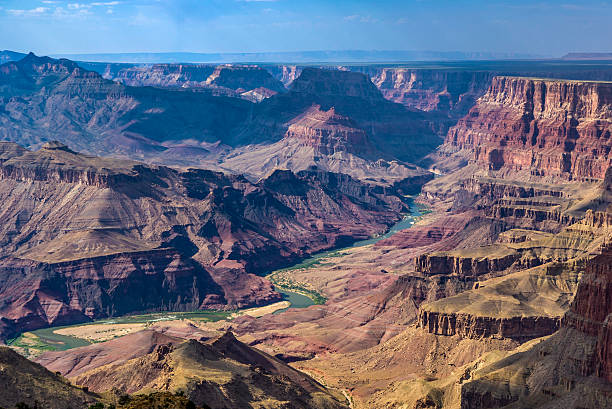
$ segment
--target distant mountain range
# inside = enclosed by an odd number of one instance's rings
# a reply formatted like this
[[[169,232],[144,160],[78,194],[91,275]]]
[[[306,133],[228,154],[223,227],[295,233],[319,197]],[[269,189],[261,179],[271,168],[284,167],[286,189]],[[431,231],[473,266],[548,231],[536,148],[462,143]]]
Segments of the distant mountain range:
[[[458,60],[491,60],[548,58],[544,56],[518,53],[466,52],[451,51],[447,52],[433,51],[412,51],[347,50],[343,51],[308,51],[286,52],[236,53],[200,53],[178,52],[156,53],[113,53],[91,54],[58,54],[53,56],[85,61],[111,62],[152,63],[209,63],[228,62],[239,63],[250,62],[269,63],[273,62],[294,63],[332,63],[398,62],[415,61]]]
[[[612,60],[612,52],[602,53],[592,53],[574,52],[566,54],[561,58],[564,60],[592,60],[597,61]]]

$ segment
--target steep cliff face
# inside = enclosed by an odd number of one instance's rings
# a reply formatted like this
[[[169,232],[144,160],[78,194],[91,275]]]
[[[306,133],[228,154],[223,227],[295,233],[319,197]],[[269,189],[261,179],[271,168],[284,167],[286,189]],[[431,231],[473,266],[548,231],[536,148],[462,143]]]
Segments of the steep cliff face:
[[[256,66],[244,66],[223,65],[215,67],[215,69],[207,79],[205,84],[217,87],[221,87],[234,90],[240,92],[249,91],[258,88],[264,88],[276,92],[282,92],[286,90],[282,83],[274,78],[268,71],[263,68]]]
[[[294,81],[291,86],[291,90],[295,92],[300,93],[322,96],[345,96],[358,98],[372,101],[381,100],[383,96],[373,83],[363,74],[354,72],[326,69],[304,68],[299,77],[299,81]]]
[[[564,320],[564,326],[573,328],[589,336],[596,337],[596,354],[594,358],[595,365],[588,374],[593,373],[598,376],[607,379],[608,382],[612,382],[612,259],[612,250],[605,248],[602,254],[598,256],[589,263],[582,278],[573,302]]]
[[[276,79],[266,69],[256,66],[227,64],[223,65],[199,64],[156,64],[152,65],[122,67],[116,70],[106,69],[102,71],[105,78],[120,82],[126,85],[139,87],[148,86],[163,88],[195,88],[212,90],[224,94],[238,96],[245,92],[254,90],[259,88],[266,89],[274,93],[286,91],[283,83]]]
[[[13,329],[14,333],[49,326],[84,322],[94,319],[143,311],[190,311],[206,308],[222,308],[226,304],[222,289],[202,266],[173,249],[160,249],[137,252],[129,252],[58,262],[39,262],[14,258],[5,258],[0,266],[1,275],[0,290],[2,301],[0,308],[3,318]],[[268,291],[269,301],[280,299],[269,286]]]
[[[474,277],[503,271],[509,268],[520,259],[520,254],[509,249],[505,251],[500,252],[498,247],[491,247],[490,252],[498,254],[492,254],[484,255],[487,251],[486,247],[482,249],[482,253],[472,255],[466,251],[463,255],[460,252],[447,254],[443,253],[438,253],[426,254],[419,256],[415,259],[415,269],[420,272],[430,275],[440,274],[453,275],[464,277]]]
[[[506,405],[513,407],[546,408],[552,407],[566,409],[579,407],[596,409],[612,405],[612,389],[610,341],[610,320],[612,308],[611,274],[612,254],[607,245],[599,255],[588,261],[574,297],[558,331],[548,338],[528,344],[486,365],[476,363],[466,370],[463,377],[455,383],[460,390],[460,408],[465,409],[479,409],[499,407]]]
[[[559,177],[572,180],[583,180],[602,179],[610,163],[612,120],[612,83],[548,80],[512,77],[496,77],[488,91],[459,123],[449,131],[445,142],[457,148],[472,150],[474,160],[484,168],[504,173],[513,172],[539,177]]]
[[[323,155],[332,155],[337,152],[366,153],[370,152],[374,150],[369,141],[366,132],[355,125],[350,118],[336,114],[335,110],[332,106],[328,111],[321,110],[320,106],[313,106],[304,113],[293,120],[289,126],[285,137],[298,140],[300,144],[314,148],[318,152]]]
[[[443,335],[457,335],[467,338],[484,338],[488,337],[507,338],[523,341],[551,334],[558,330],[562,319],[577,288],[580,268],[580,262],[573,261],[550,263],[540,267],[533,267],[548,261],[555,257],[559,243],[569,243],[565,237],[558,239],[541,239],[529,244],[521,243],[513,245],[518,251],[514,251],[504,245],[499,246],[505,251],[510,251],[512,266],[490,266],[495,262],[500,262],[495,257],[505,260],[499,248],[482,249],[484,254],[491,253],[493,256],[484,256],[481,264],[468,263],[467,271],[455,271],[456,276],[463,277],[458,274],[475,274],[474,267],[482,266],[484,274],[494,275],[505,274],[498,277],[477,281],[472,289],[456,295],[422,305],[419,311],[419,326],[434,334]],[[562,260],[566,257],[572,259],[577,256],[586,256],[588,244],[594,239],[590,237],[584,239],[583,250],[571,251],[564,255],[556,255]],[[541,251],[542,247],[549,247],[548,251]],[[441,268],[453,268],[444,264]],[[443,275],[446,270],[439,270]]]
[[[295,65],[266,65],[264,68],[268,70],[275,78],[282,82],[285,87],[289,88],[291,84],[294,80],[298,78],[303,68]]]
[[[193,64],[156,64],[151,66],[146,66],[126,67],[115,71],[105,70],[105,78],[117,81],[130,86],[184,87],[202,87],[215,69],[215,65]]]
[[[381,68],[371,73],[373,83],[375,84],[387,99],[414,108],[426,111],[438,111],[446,113],[452,117],[458,118],[464,115],[474,105],[476,100],[486,92],[495,74],[490,71],[458,71],[439,69]]]
[[[490,61],[465,63],[437,63],[435,69],[432,64],[414,63],[410,66],[392,65],[349,66],[345,69],[366,73],[386,98],[412,108],[442,113],[446,118],[456,120],[468,113],[479,98],[485,94],[495,76],[513,76],[566,79],[573,80],[612,81],[612,71],[608,64],[597,65],[575,64],[561,64],[546,62],[532,62],[528,63],[515,61],[496,62]]]
[[[477,339],[482,338],[507,338],[522,341],[536,338],[553,333],[559,329],[561,318],[541,317],[518,317],[506,318],[480,317],[468,314],[443,314],[421,310],[418,318],[420,327],[433,334],[448,336],[457,335],[461,337]]]

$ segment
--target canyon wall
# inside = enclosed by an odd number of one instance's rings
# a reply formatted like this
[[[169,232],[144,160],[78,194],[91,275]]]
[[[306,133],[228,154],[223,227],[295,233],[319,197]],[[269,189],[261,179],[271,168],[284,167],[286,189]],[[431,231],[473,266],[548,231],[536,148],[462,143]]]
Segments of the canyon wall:
[[[552,317],[514,317],[508,318],[480,317],[468,314],[447,314],[420,309],[418,321],[420,327],[433,334],[446,336],[459,335],[460,337],[476,339],[483,338],[508,338],[523,341],[554,333],[560,326],[561,319]]]
[[[222,65],[202,64],[161,64],[134,66],[126,65],[115,67],[111,64],[103,66],[84,63],[82,65],[87,68],[92,68],[108,79],[116,81],[126,85],[135,87],[150,86],[164,88],[190,88],[215,90],[229,95],[238,96],[245,92],[261,88],[269,90],[274,93],[286,91],[283,83],[272,76],[268,70],[254,65],[242,65],[226,64]]]
[[[564,327],[573,328],[589,336],[596,337],[597,341],[594,367],[588,368],[589,374],[593,373],[612,382],[612,250],[608,247],[603,250],[602,254],[594,258],[588,265],[579,285],[575,298],[564,318]]]
[[[544,339],[522,347],[488,365],[475,363],[456,384],[460,392],[460,408],[465,409],[482,409],[506,406],[528,408],[558,408],[562,409],[583,408],[596,409],[612,406],[612,362],[610,321],[612,317],[612,252],[609,245],[603,247],[600,254],[586,262],[575,296],[563,318],[559,331]]]
[[[473,151],[473,160],[485,169],[505,173],[522,173],[529,176],[559,178],[570,180],[584,180],[603,179],[610,162],[612,122],[612,83],[551,80],[511,77],[495,77],[488,91],[466,115],[448,132],[446,143],[456,148]]]
[[[425,111],[442,111],[452,117],[458,118],[466,113],[474,105],[476,100],[486,92],[495,73],[490,71],[478,71],[456,70],[396,68],[363,69],[371,76],[373,82],[380,90],[387,99],[410,107]]]
[[[0,264],[0,293],[2,297],[0,309],[5,327],[0,332],[2,336],[11,336],[24,331],[55,325],[64,325],[138,312],[153,311],[190,311],[206,308],[222,308],[226,302],[222,289],[202,266],[175,250],[167,249],[120,253],[53,263],[47,263],[15,258],[4,258]],[[281,299],[269,285],[268,290],[270,301]]]

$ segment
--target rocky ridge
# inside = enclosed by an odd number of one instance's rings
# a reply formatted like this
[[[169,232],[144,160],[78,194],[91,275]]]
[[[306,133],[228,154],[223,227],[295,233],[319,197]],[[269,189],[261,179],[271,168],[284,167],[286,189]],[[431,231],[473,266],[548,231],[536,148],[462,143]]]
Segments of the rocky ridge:
[[[78,355],[79,362],[89,362],[87,371],[72,372],[71,379],[74,383],[87,387],[92,391],[102,392],[111,390],[132,394],[151,390],[175,392],[182,391],[193,403],[215,409],[228,408],[239,408],[261,405],[285,405],[290,402],[291,406],[297,408],[346,408],[345,398],[339,393],[332,392],[308,376],[288,366],[282,362],[237,340],[231,332],[204,342],[194,340],[175,340],[155,345],[150,353],[145,353],[120,361],[104,365],[100,362],[93,364],[98,358],[90,346],[87,351],[78,349],[62,354],[74,357]],[[96,351],[113,350],[112,341],[97,346]],[[131,338],[139,337],[140,333],[125,336]],[[49,367],[57,367],[52,362]]]

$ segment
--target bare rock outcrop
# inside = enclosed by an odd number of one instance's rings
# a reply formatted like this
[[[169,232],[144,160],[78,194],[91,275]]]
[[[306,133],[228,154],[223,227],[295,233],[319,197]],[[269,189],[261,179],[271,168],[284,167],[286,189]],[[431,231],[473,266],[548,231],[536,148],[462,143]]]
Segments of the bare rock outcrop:
[[[309,376],[290,367],[276,358],[243,343],[236,339],[232,333],[228,332],[221,336],[205,342],[194,340],[172,340],[166,344],[160,344],[158,339],[149,345],[155,349],[147,348],[128,358],[104,366],[104,359],[100,359],[93,353],[115,354],[118,340],[98,344],[96,351],[90,346],[58,354],[65,360],[71,358],[77,360],[77,365],[83,361],[87,366],[87,371],[65,372],[77,384],[88,387],[90,391],[102,392],[116,390],[122,393],[134,393],[151,390],[181,392],[196,404],[216,409],[256,406],[283,407],[289,401],[292,408],[344,409],[348,407],[344,396],[324,387]],[[133,342],[138,341],[139,333],[125,336]]]
[[[612,84],[600,82],[549,80],[514,77],[495,77],[488,91],[459,123],[448,132],[446,143],[458,148],[473,150],[473,159],[482,167],[495,171],[522,173],[538,177],[558,177],[571,180],[584,180],[603,179],[610,162],[609,153],[611,148],[612,116]]]
[[[612,256],[612,252],[609,248],[605,248],[602,253],[591,261],[587,266],[570,309],[564,319],[564,326],[573,328],[589,336],[596,337],[596,354],[594,358],[595,363],[594,368],[589,368],[595,374],[612,382]]]
[[[447,254],[437,253],[424,254],[415,258],[415,269],[423,274],[432,275],[438,274],[453,275],[463,277],[475,277],[497,272],[501,272],[509,268],[521,258],[519,253],[508,249],[500,254],[487,254],[487,248],[478,249],[481,254],[474,254],[472,257],[468,252],[464,254],[457,252]],[[495,252],[499,253],[499,248],[491,248],[491,253]]]
[[[432,334],[448,336],[457,335],[466,338],[507,338],[522,341],[540,337],[544,335],[551,334],[558,330],[561,322],[561,318],[547,317],[514,317],[508,318],[480,317],[468,314],[450,314],[421,310],[419,314],[419,326]]]
[[[512,407],[547,408],[553,407],[562,409],[579,408],[597,409],[612,406],[612,356],[610,352],[610,315],[612,310],[611,271],[612,260],[610,250],[607,245],[599,255],[588,261],[574,299],[563,319],[560,330],[549,337],[519,349],[487,365],[475,365],[465,371],[464,379],[460,380],[457,385],[460,389],[460,403],[462,409],[477,409],[492,408],[508,405]]]

